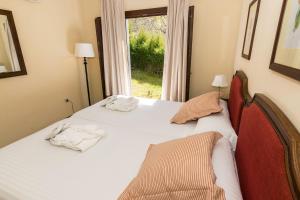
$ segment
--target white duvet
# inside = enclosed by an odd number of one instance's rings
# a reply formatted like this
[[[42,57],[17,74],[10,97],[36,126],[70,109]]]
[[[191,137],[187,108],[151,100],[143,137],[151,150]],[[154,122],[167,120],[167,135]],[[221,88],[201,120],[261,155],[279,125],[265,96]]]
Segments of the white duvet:
[[[68,149],[53,147],[48,141],[44,140],[50,129],[48,128],[4,148],[0,152],[0,200],[4,199],[4,196],[10,195],[5,199],[33,200],[115,200],[137,173],[141,164],[143,161],[149,145],[153,143],[159,143],[178,138],[181,134],[150,134],[132,129],[128,130],[118,126],[102,125],[101,128],[109,134],[99,143],[83,153],[79,153]],[[75,123],[84,125],[91,122],[78,119],[68,119]]]
[[[0,200],[98,200],[115,200],[137,173],[144,159],[149,145],[159,143],[186,136],[194,130],[196,123],[178,126],[168,123],[169,120],[182,104],[159,101],[145,100],[140,103],[137,109],[127,114],[110,111],[103,111],[97,104],[78,113],[64,121],[83,125],[95,123],[108,135],[85,153],[79,153],[68,149],[52,147],[44,138],[55,125],[51,126],[0,150]],[[225,190],[227,200],[240,200],[241,196],[235,171],[233,158],[229,143],[225,141],[217,144],[213,154],[213,162],[218,184]]]
[[[159,101],[148,99],[139,98],[138,107],[134,110],[130,112],[122,112],[112,111],[107,109],[103,107],[98,103],[90,107],[76,113],[72,118],[83,119],[99,124],[105,124],[113,126],[117,126],[138,131],[146,132],[150,134],[173,134],[180,133],[180,135],[187,135],[195,129],[197,122],[191,122],[184,125],[178,125],[170,123],[170,119],[174,116],[179,109],[182,103],[177,102]]]

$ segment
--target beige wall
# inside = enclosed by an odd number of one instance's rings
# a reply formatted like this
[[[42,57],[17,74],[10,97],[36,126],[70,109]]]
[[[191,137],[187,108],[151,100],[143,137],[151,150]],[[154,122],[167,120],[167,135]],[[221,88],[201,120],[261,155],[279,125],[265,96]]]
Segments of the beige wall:
[[[102,90],[99,60],[98,54],[97,41],[95,25],[95,18],[100,16],[100,0],[80,0],[81,13],[83,22],[82,41],[83,42],[88,42],[93,44],[96,55],[96,58],[90,59],[89,60],[88,71],[90,83],[91,97],[92,103],[95,103],[102,99]],[[87,98],[85,93],[83,92],[84,96],[83,98],[85,99]],[[87,105],[86,101],[84,105]]]
[[[251,0],[243,0],[242,14],[242,18],[240,26],[240,31],[237,48],[235,64],[236,68],[245,71],[249,79],[249,88],[252,95],[255,93],[264,93],[276,103],[287,115],[298,129],[300,131],[300,109],[299,105],[300,99],[300,82],[287,77],[273,71],[269,70],[269,66],[275,37],[282,4],[282,0],[265,0],[261,1],[261,5],[252,55],[251,61],[246,60],[241,57],[242,47],[247,17],[248,7]]]
[[[235,52],[240,20],[241,7],[242,1],[240,0],[228,0],[224,1],[214,0],[194,0],[192,1],[195,6],[194,36],[193,45],[192,66],[191,89],[190,87],[192,97],[204,93],[213,89],[211,85],[214,75],[219,74],[225,74],[228,78],[230,80],[233,74],[234,60]]]
[[[224,73],[230,79],[233,74],[233,69],[236,46],[240,20],[240,16],[242,0],[228,0],[224,1],[214,0],[191,0],[191,4],[195,6],[194,32],[192,61],[191,94],[192,97],[206,92],[212,90],[211,83],[215,74]],[[96,44],[95,30],[94,25],[94,18],[101,15],[100,10],[100,0],[90,0],[92,1],[81,0],[82,4],[85,27],[85,34],[82,36],[88,41],[90,41]],[[151,8],[167,6],[168,0],[125,0],[125,6],[126,10],[131,10]],[[93,84],[92,82],[94,97],[94,102],[99,101],[102,97],[101,83],[99,83],[100,77],[99,67],[97,58],[91,62]]]
[[[0,0],[1,9],[13,10],[16,25],[28,72],[28,76],[23,76],[4,79],[0,79],[0,147],[25,136],[71,114],[71,107],[64,102],[64,98],[68,97],[74,101],[76,109],[82,108],[78,66],[77,61],[73,54],[74,43],[79,41],[82,25],[79,0],[48,0],[41,3],[32,3],[22,0]]]

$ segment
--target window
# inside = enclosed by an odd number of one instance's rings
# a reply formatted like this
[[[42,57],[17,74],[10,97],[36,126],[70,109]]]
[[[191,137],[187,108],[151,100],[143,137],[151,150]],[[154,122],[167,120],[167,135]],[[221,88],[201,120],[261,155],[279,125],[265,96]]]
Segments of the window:
[[[139,10],[125,12],[127,29],[129,39],[130,59],[132,74],[132,95],[158,99],[161,97],[162,85],[163,67],[165,48],[165,36],[167,28],[167,7],[161,7],[163,8],[158,8]],[[192,49],[193,27],[194,7],[191,5],[189,12],[189,24],[187,62],[186,95],[188,100],[189,94],[191,61]],[[105,93],[104,63],[103,60],[103,44],[101,19],[99,16],[96,20],[96,28],[97,34],[99,55],[103,97],[107,97]]]
[[[165,44],[165,36],[167,29],[167,15],[162,15],[160,16],[143,17],[131,18],[126,20],[127,24],[127,30],[129,38],[129,48],[131,68],[132,95],[135,96],[149,98],[160,99],[162,90],[162,79],[164,62]]]

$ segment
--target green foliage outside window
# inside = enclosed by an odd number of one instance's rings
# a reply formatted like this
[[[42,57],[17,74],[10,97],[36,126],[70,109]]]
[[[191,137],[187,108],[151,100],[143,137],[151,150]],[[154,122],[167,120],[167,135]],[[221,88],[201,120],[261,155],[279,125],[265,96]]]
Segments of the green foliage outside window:
[[[158,99],[160,99],[161,95],[162,87],[162,78],[164,61],[165,45],[165,37],[167,25],[167,20],[166,16],[158,16],[154,17],[133,18],[128,20],[128,27],[130,43],[130,52],[131,64],[132,72],[131,70],[132,86],[132,95],[134,96]]]
[[[164,46],[165,46],[164,41],[164,36],[161,32],[157,34],[149,32],[142,29],[140,32],[136,34],[132,32],[130,34],[130,52],[131,66],[133,70],[137,69],[138,70],[146,71],[152,73],[158,74],[162,74],[163,70],[164,60],[164,51],[165,53]]]

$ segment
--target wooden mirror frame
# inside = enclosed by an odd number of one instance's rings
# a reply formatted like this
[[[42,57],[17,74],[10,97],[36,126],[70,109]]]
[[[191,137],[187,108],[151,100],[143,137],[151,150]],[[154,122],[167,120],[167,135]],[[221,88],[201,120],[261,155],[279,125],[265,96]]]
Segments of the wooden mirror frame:
[[[4,15],[7,16],[8,22],[11,32],[13,40],[15,47],[16,52],[18,59],[18,60],[20,67],[21,70],[20,71],[12,72],[8,72],[0,73],[0,79],[5,78],[19,76],[23,75],[27,75],[27,72],[23,56],[16,28],[13,16],[12,11],[4,10],[0,9],[0,15]]]
[[[248,10],[248,15],[247,20],[245,33],[244,38],[242,52],[242,57],[248,60],[252,59],[251,58],[253,46],[255,37],[257,22],[258,22],[258,18],[260,9],[260,0],[253,0],[250,4]],[[252,36],[251,34],[250,48],[248,54],[245,54],[244,50],[245,50],[246,41],[248,29],[250,14],[252,6],[256,3],[258,4],[257,7],[253,29]]]

